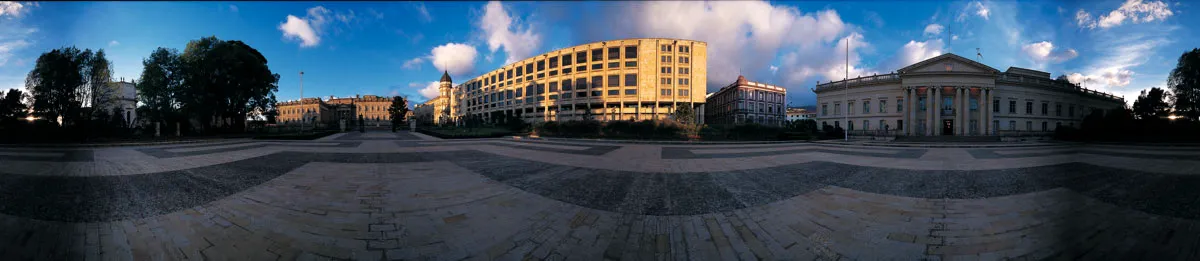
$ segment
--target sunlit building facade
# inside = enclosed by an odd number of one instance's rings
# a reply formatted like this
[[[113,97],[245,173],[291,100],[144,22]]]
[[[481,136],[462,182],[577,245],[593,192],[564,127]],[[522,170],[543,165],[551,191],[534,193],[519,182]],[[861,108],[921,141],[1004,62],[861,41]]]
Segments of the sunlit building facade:
[[[781,126],[785,119],[786,89],[782,87],[764,83],[748,81],[745,77],[739,76],[736,81],[720,89],[707,97],[704,111],[705,115],[704,124],[758,124],[776,126]]]
[[[305,98],[301,100],[281,102],[277,104],[279,115],[277,121],[281,124],[298,124],[302,123],[317,124],[338,124],[344,119],[348,125],[357,124],[360,115],[366,123],[373,125],[384,123],[390,123],[390,115],[387,110],[391,104],[391,98],[372,95],[357,95],[353,97],[337,97],[331,96],[327,99],[323,100],[319,98]]]
[[[447,75],[443,74],[439,96],[428,101],[417,108],[415,115],[440,121],[445,117],[456,122],[464,117],[477,117],[487,122],[498,122],[507,117],[514,117],[531,122],[575,120],[589,118],[600,120],[641,120],[667,118],[680,106],[691,106],[695,112],[701,112],[705,99],[707,68],[706,43],[680,39],[642,38],[598,42],[565,48],[527,58],[488,72],[446,89],[446,84],[453,84]]]
[[[891,135],[922,136],[947,135],[970,136],[1002,136],[1035,134],[1046,135],[1061,126],[1079,127],[1084,117],[1093,112],[1099,113],[1126,105],[1123,98],[1081,87],[1062,78],[1052,80],[1050,73],[1015,67],[1011,67],[1003,72],[978,62],[951,53],[947,53],[904,67],[891,74],[866,76],[840,81],[818,84],[813,91],[817,96],[818,124],[841,127],[855,134],[884,133]]]

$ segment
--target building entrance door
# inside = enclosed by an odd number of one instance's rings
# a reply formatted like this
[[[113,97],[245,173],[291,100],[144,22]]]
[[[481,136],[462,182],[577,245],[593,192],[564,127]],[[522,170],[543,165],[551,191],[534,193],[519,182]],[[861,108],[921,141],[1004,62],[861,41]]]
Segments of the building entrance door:
[[[953,120],[943,120],[944,124],[943,125],[942,135],[952,135],[953,133]]]

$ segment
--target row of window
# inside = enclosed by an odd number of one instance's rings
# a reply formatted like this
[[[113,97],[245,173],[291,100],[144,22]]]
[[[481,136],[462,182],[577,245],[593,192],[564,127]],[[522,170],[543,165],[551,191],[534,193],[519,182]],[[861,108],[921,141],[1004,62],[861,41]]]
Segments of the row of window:
[[[661,67],[660,69],[660,73],[665,74],[670,74],[674,72],[678,72],[678,74],[685,75],[689,74],[690,72],[690,68],[682,67],[678,68],[678,70],[673,70],[673,67]]]
[[[573,54],[566,54],[554,57],[515,67],[483,79],[483,85],[490,85],[494,83],[500,83],[517,77],[517,83],[521,82],[521,77],[535,72],[539,72],[538,78],[544,77],[544,72],[547,68],[552,69],[563,67],[562,74],[569,74],[571,69],[566,67],[572,65],[572,60],[582,66],[575,67],[576,71],[586,71],[587,67],[581,65],[588,62],[588,51],[580,51]],[[622,58],[621,53],[622,47],[610,47],[591,50],[591,62],[605,61],[604,50],[608,50],[607,60],[617,60]],[[624,59],[637,59],[638,50],[637,46],[624,46]],[[617,61],[608,62],[608,68],[620,68],[621,62]],[[685,64],[690,62],[690,57],[684,56],[678,56],[678,62]],[[674,56],[662,56],[661,60],[665,63],[673,62]],[[625,67],[637,67],[636,61],[624,61]],[[603,69],[603,64],[592,64],[592,70]],[[689,48],[685,46],[680,46],[681,52],[687,53]],[[550,76],[557,75],[558,71],[550,71]],[[527,76],[523,80],[527,81],[531,80],[532,76]]]
[[[953,98],[948,97],[943,100],[942,104],[943,110],[953,110]],[[1008,104],[1008,113],[1015,114],[1017,109],[1017,100],[1010,100]],[[1034,110],[1034,103],[1028,100],[1025,104],[1025,114],[1032,115]],[[878,113],[887,113],[887,100],[879,100]],[[1049,115],[1049,102],[1042,102],[1040,111],[1043,116]],[[871,111],[871,105],[870,101],[863,101],[862,114],[869,114]],[[977,99],[971,97],[969,107],[970,111],[976,111],[979,105]],[[918,97],[919,110],[922,111],[926,110],[926,97]],[[1001,104],[1000,99],[994,99],[992,106],[993,112],[999,113]],[[1069,103],[1067,113],[1068,117],[1075,117],[1075,105]],[[1055,116],[1062,116],[1063,112],[1061,103],[1055,103]],[[903,112],[903,99],[897,99],[896,112]],[[821,112],[823,117],[829,115],[828,105],[823,103]],[[834,115],[840,115],[841,103],[835,103]],[[854,102],[852,101],[847,104],[853,108]],[[853,110],[849,114],[854,115]]]
[[[1010,100],[1008,104],[1008,114],[1016,114],[1017,100]],[[1029,115],[1033,114],[1034,105],[1032,101],[1027,101],[1025,104],[1025,114]],[[1048,116],[1049,102],[1042,102],[1040,111],[1043,116]],[[1063,112],[1061,103],[1055,103],[1055,116],[1062,116]],[[1068,117],[1075,117],[1075,104],[1068,104]],[[993,112],[1000,113],[1000,99],[995,99],[993,105]]]

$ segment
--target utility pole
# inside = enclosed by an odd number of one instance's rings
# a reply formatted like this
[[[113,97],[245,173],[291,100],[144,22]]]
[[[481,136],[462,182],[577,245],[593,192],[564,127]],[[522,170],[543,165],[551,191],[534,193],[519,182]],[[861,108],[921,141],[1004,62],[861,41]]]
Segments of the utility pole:
[[[847,37],[846,55],[845,74],[844,83],[845,87],[844,94],[845,98],[849,98],[848,87],[848,74],[849,52],[850,42],[852,39],[852,37]],[[847,99],[846,102],[848,109],[844,113],[844,117],[847,123],[847,127],[844,131],[844,141],[848,141],[848,135],[849,127],[853,124],[849,122],[848,117],[849,112],[853,109],[849,104],[849,99]]]
[[[300,104],[302,109],[303,109],[304,113],[302,113],[301,126],[300,132],[303,133],[305,125],[306,119],[308,116],[307,110],[303,107],[304,103],[303,96],[303,78],[304,72],[300,70],[299,74],[300,80]]]

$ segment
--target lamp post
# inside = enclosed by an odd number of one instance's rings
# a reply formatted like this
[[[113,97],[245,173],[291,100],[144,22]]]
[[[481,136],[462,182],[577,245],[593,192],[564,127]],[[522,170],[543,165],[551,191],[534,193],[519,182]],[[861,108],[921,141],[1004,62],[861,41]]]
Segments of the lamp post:
[[[845,86],[844,97],[849,98],[848,87],[848,61],[850,41],[853,38],[848,36],[847,41],[846,52],[845,77],[843,82]],[[849,129],[848,128],[851,124],[848,119],[849,112],[853,109],[849,104],[849,100],[847,99],[846,103],[848,107],[844,115],[844,117],[847,123],[847,129],[844,130],[844,141],[848,141],[848,133]]]
[[[299,74],[300,80],[300,102],[301,108],[305,108],[302,106],[304,105],[303,98],[303,78],[304,72],[300,70]],[[307,116],[307,112],[304,116],[305,118],[302,119],[300,132],[303,133]],[[304,110],[307,111],[307,109]]]

